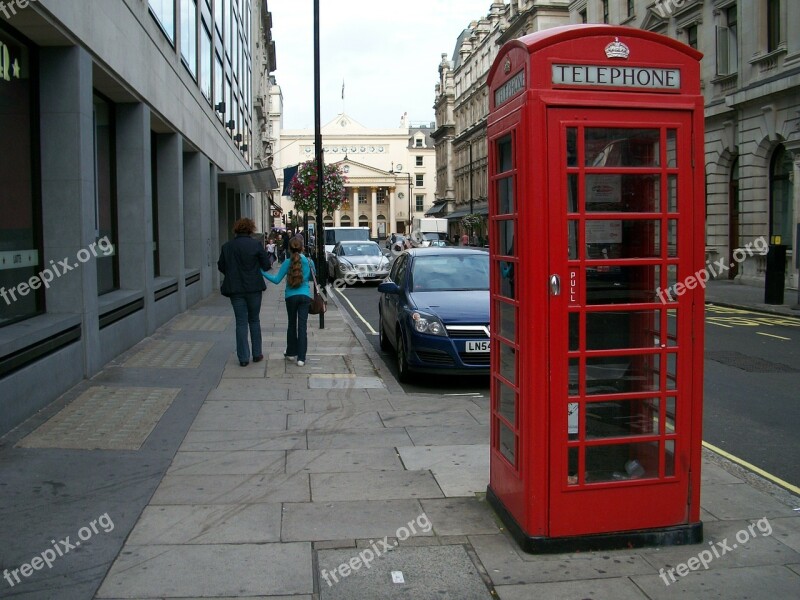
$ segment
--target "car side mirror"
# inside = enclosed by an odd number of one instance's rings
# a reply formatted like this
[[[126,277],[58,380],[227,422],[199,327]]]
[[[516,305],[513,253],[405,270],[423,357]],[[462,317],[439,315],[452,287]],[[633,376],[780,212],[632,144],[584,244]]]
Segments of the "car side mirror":
[[[377,290],[379,293],[394,294],[396,295],[399,294],[400,290],[399,286],[394,282],[390,281],[386,281],[378,284]]]

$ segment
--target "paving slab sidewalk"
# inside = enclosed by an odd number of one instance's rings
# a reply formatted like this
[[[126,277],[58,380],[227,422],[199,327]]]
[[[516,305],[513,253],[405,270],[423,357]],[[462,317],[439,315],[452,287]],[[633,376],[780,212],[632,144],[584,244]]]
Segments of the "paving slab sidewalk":
[[[709,453],[704,454],[702,504],[707,540],[695,546],[539,556],[522,553],[486,503],[489,434],[487,402],[405,394],[386,372],[370,343],[335,302],[330,302],[323,330],[311,316],[308,361],[304,368],[283,360],[286,318],[280,288],[268,290],[262,312],[266,361],[239,368],[233,349],[232,321],[219,331],[231,308],[223,298],[210,298],[157,332],[157,342],[206,342],[211,344],[198,366],[158,367],[147,360],[164,348],[144,342],[104,370],[98,381],[110,386],[148,385],[181,389],[139,450],[116,451],[87,449],[79,460],[83,469],[91,460],[103,477],[88,478],[78,498],[39,496],[38,509],[64,514],[67,503],[78,502],[84,511],[71,513],[78,530],[83,523],[76,514],[107,512],[115,517],[116,530],[53,567],[62,580],[32,576],[30,592],[17,594],[25,598],[258,598],[306,600],[445,599],[453,600],[555,598],[632,599],[685,597],[766,598],[800,597],[800,500]],[[10,529],[27,540],[24,551],[0,555],[2,569],[18,565],[59,530],[35,525],[38,512],[21,508],[24,499],[14,498],[0,481],[1,515],[22,521]],[[33,487],[36,479],[23,470],[43,465],[46,478],[70,457],[61,449],[10,447],[0,452],[0,468],[10,464],[19,480]],[[749,538],[703,567],[682,575],[676,569],[713,544],[734,543],[743,530]],[[116,479],[124,479],[123,491],[137,502],[109,495]],[[88,570],[83,580],[73,572],[79,566]]]

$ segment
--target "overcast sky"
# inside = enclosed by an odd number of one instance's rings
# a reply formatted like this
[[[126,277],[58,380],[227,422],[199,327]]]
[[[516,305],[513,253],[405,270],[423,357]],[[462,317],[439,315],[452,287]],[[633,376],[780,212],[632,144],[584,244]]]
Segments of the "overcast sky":
[[[427,123],[435,120],[433,106],[441,54],[445,52],[450,60],[458,36],[471,22],[487,15],[492,0],[320,0],[321,108],[321,121],[323,126],[343,110],[342,81],[345,86],[344,111],[352,118],[368,128],[398,128],[403,113],[408,112],[410,121]],[[275,75],[284,97],[284,129],[314,128],[313,0],[272,0],[267,4],[273,18],[272,32],[276,47],[277,67]]]

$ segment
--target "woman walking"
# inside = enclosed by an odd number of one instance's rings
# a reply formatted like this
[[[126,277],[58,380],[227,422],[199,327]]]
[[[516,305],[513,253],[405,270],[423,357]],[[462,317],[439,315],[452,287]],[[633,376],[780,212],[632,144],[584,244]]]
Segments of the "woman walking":
[[[304,366],[306,360],[307,346],[307,324],[309,308],[313,294],[310,283],[311,275],[314,265],[303,253],[303,239],[297,236],[290,239],[288,246],[290,255],[290,259],[283,262],[277,274],[272,275],[262,270],[262,275],[271,282],[277,284],[286,276],[285,301],[288,318],[287,343],[284,355],[286,359],[292,361],[297,360],[298,366]]]
[[[250,359],[250,348],[248,344],[248,328],[252,347],[253,363],[263,360],[261,331],[259,314],[264,290],[266,286],[260,274],[260,269],[270,269],[270,263],[266,252],[261,243],[250,237],[256,230],[255,222],[248,218],[241,218],[234,223],[233,232],[236,237],[223,245],[218,262],[218,270],[225,275],[221,288],[222,295],[229,297],[235,316],[236,345],[239,364],[243,367],[248,366]]]

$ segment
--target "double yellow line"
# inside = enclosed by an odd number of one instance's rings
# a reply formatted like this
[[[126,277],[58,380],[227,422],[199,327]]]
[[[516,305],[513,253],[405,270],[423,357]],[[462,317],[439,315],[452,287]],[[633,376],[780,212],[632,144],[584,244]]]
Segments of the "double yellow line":
[[[741,466],[748,469],[795,494],[800,496],[800,487],[791,484],[771,474],[756,466],[733,455],[703,440],[702,445],[708,449]]]

